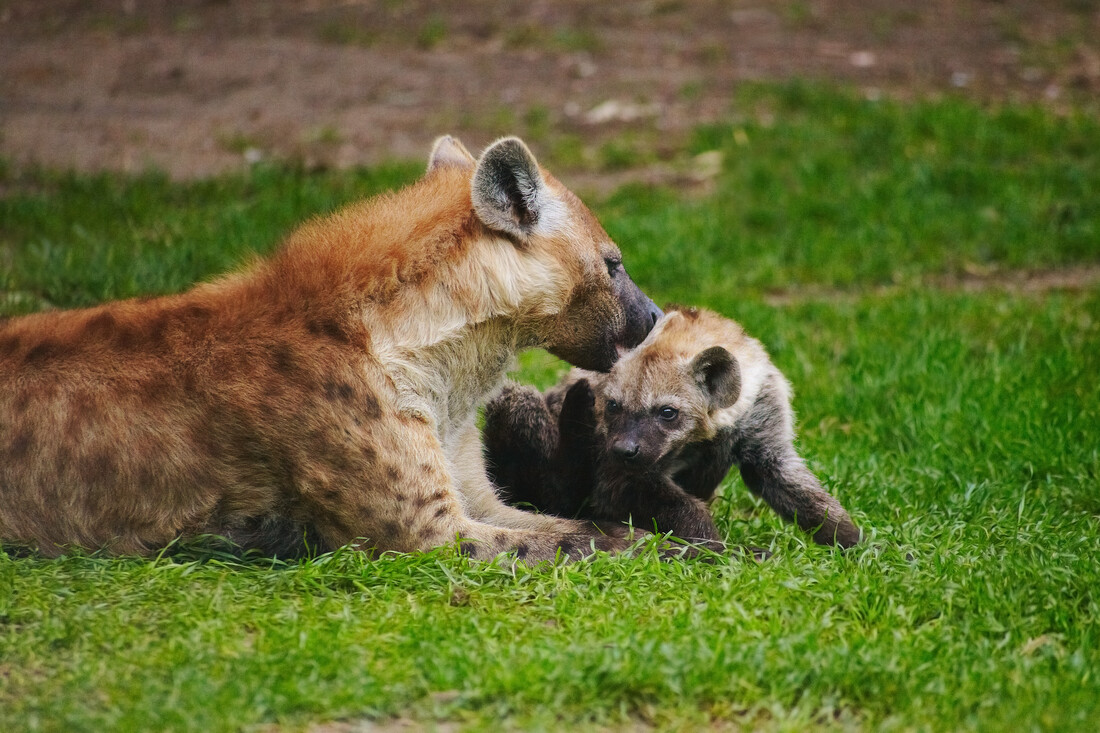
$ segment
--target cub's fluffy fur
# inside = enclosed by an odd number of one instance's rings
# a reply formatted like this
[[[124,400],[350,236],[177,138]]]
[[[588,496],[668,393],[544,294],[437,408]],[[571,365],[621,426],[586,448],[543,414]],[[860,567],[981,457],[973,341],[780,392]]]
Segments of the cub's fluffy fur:
[[[512,502],[562,516],[631,521],[638,526],[717,546],[721,541],[706,505],[731,467],[737,465],[746,484],[787,521],[795,521],[819,543],[847,547],[860,542],[860,532],[840,503],[824,489],[795,450],[790,385],[769,358],[763,346],[732,320],[698,308],[675,308],[661,320],[641,345],[621,358],[608,375],[576,370],[544,395],[528,387],[508,386],[486,406],[485,442],[491,477]]]

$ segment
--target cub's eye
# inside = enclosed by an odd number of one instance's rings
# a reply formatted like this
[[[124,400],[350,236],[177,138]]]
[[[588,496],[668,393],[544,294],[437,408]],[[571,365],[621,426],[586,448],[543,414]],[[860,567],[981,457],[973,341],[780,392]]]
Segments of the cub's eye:
[[[664,406],[659,409],[658,414],[661,419],[667,421],[675,420],[678,416],[679,412],[676,408],[669,406]]]
[[[608,274],[613,277],[621,266],[621,260],[612,258],[605,258],[605,263],[607,267]]]
[[[622,408],[620,403],[614,400],[608,399],[605,406],[605,411],[609,413],[616,413],[620,412]]]

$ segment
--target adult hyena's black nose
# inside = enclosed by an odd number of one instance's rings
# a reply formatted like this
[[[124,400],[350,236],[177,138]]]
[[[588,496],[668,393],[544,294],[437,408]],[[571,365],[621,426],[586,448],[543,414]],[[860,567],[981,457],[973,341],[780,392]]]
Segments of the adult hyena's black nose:
[[[649,316],[653,325],[655,325],[664,314],[662,310],[651,300],[649,303]]]

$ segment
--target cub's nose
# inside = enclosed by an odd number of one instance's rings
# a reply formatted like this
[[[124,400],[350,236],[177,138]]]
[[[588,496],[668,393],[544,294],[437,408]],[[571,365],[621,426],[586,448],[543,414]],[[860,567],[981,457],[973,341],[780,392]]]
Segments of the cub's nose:
[[[615,442],[612,446],[611,452],[617,459],[628,462],[632,462],[638,457],[640,450],[640,446],[636,441],[623,440]]]

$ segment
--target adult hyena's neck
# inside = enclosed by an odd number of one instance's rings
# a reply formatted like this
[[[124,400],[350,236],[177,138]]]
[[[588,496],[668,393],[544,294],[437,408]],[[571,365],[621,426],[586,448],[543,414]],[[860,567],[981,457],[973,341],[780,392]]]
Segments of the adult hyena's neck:
[[[465,424],[487,397],[501,385],[507,371],[515,366],[515,356],[521,345],[517,340],[516,332],[506,321],[495,319],[472,325],[467,331],[466,338],[447,344],[441,344],[428,350],[429,362],[436,364],[441,373],[448,372],[449,389],[439,397],[439,407],[448,431],[459,428]]]
[[[433,412],[443,431],[448,426],[462,426],[487,396],[501,384],[508,369],[514,367],[516,352],[542,344],[560,306],[565,288],[555,281],[552,268],[504,242],[481,242],[481,260],[458,262],[444,268],[437,286],[406,295],[416,301],[401,309],[408,318],[366,318],[368,322],[384,324],[373,341],[378,349],[388,349],[396,358],[391,361],[416,377],[415,383],[429,385]]]
[[[522,250],[509,241],[482,233],[435,267],[424,279],[394,294],[393,299],[368,301],[363,305],[362,320],[383,366],[393,371],[395,383],[407,383],[410,403],[426,400],[431,404],[418,409],[429,410],[442,432],[465,423],[488,394],[499,385],[519,350],[540,344],[569,294],[564,270],[544,252]],[[418,394],[413,395],[412,385],[418,385]]]
[[[467,419],[481,402],[501,381],[518,348],[538,344],[539,324],[551,321],[563,305],[570,290],[570,276],[551,250],[521,246],[488,230],[474,214],[470,200],[468,174],[443,170],[400,192],[365,206],[354,206],[296,232],[275,260],[270,284],[291,301],[330,311],[337,326],[359,335],[397,387],[401,409],[431,417],[442,430]]]
[[[514,364],[516,351],[525,345],[514,327],[505,319],[492,319],[478,323],[468,324],[447,338],[424,344],[399,343],[382,339],[373,339],[373,346],[379,362],[390,376],[397,389],[400,409],[411,414],[432,419],[443,439],[472,419],[476,409],[502,382],[507,370]]]

